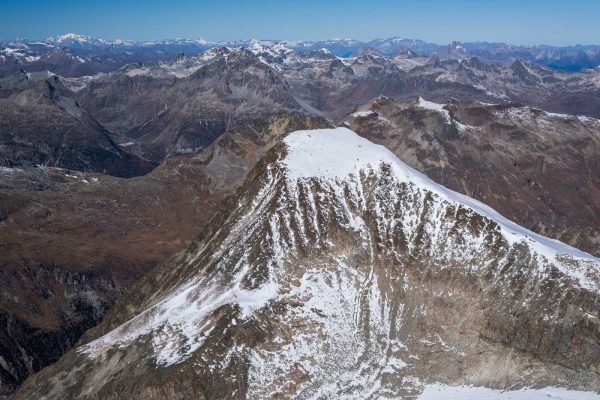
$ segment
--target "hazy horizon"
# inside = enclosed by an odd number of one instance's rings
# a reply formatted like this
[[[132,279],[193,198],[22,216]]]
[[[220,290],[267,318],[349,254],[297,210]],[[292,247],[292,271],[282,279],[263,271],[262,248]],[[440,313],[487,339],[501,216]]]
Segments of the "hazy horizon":
[[[588,46],[600,46],[600,41],[596,42],[587,42],[567,44],[541,43],[526,44],[493,40],[480,40],[464,41],[452,39],[447,42],[435,42],[416,37],[407,37],[399,35],[385,36],[379,36],[368,39],[360,39],[352,37],[343,38],[337,37],[331,37],[314,40],[308,40],[300,38],[270,38],[244,37],[226,40],[215,39],[201,35],[196,37],[167,37],[152,39],[146,39],[136,40],[124,37],[104,37],[78,32],[64,32],[58,34],[45,37],[20,37],[6,38],[0,37],[0,41],[43,41],[70,34],[100,40],[105,40],[111,42],[117,41],[132,42],[146,42],[176,40],[204,40],[211,43],[231,42],[255,40],[259,41],[284,42],[321,42],[337,40],[354,40],[363,43],[368,43],[375,40],[385,40],[395,38],[399,38],[403,40],[420,40],[426,43],[443,46],[448,45],[454,42],[465,43],[507,44],[509,45],[529,47],[542,46],[565,47]]]
[[[453,41],[508,43],[518,45],[549,45],[558,46],[598,44],[600,37],[600,2],[589,0],[578,0],[570,2],[556,1],[509,0],[495,4],[458,0],[451,3],[435,0],[422,4],[406,1],[377,0],[368,4],[356,0],[320,2],[315,0],[299,2],[269,0],[256,4],[239,0],[229,0],[218,3],[201,1],[179,0],[168,2],[157,0],[120,2],[116,0],[96,1],[55,0],[45,1],[24,0],[20,1],[6,1],[0,4],[0,40],[12,40],[23,38],[41,40],[70,32],[110,40],[150,41],[177,38],[197,39],[201,37],[213,41],[227,41],[257,38],[264,40],[294,40],[319,41],[334,38],[350,38],[366,42],[377,38],[404,37],[439,44],[447,44]]]

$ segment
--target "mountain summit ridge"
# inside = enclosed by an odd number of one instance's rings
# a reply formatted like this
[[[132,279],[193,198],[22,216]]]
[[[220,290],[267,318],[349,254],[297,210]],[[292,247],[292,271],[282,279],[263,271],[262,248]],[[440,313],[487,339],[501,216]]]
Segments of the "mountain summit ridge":
[[[337,128],[292,132],[283,141],[288,153],[279,163],[284,167],[285,179],[292,187],[297,180],[315,179],[335,186],[353,176],[359,176],[362,171],[375,170],[384,164],[399,182],[413,184],[420,189],[428,191],[460,207],[466,207],[498,224],[499,230],[506,240],[511,243],[525,242],[539,254],[540,258],[554,263],[568,276],[577,282],[581,287],[589,290],[600,291],[600,286],[597,274],[600,267],[600,260],[584,252],[555,240],[547,238],[525,229],[506,219],[487,206],[462,194],[448,190],[405,164],[383,146],[373,144],[346,128]],[[192,318],[199,320],[225,304],[238,304],[245,318],[277,296],[277,286],[270,282],[251,291],[236,286],[231,292],[217,293],[217,297],[211,297],[212,293],[202,293],[198,303],[207,303],[193,312],[185,300],[202,283],[193,279],[167,298],[161,306],[160,318],[156,319],[148,326],[137,326],[133,320],[128,325],[123,338],[113,332],[85,346],[82,352],[93,357],[105,352],[105,345],[124,344],[157,328],[164,323],[170,326],[186,326],[181,331],[186,332],[193,329],[189,324]],[[170,365],[185,360],[171,353],[168,345],[166,355],[159,351],[157,355],[157,364]],[[590,268],[586,271],[573,271],[569,264],[558,261],[562,257],[571,257],[575,260],[584,261]],[[355,218],[348,218],[350,229],[364,229],[365,223]],[[201,346],[202,340],[194,345],[189,345],[188,354]],[[275,250],[275,255],[283,258],[284,251]],[[181,310],[183,314],[174,314],[173,310]],[[237,276],[236,280],[240,285],[242,276]]]
[[[556,240],[548,238],[526,229],[507,219],[488,206],[467,196],[443,187],[421,173],[408,166],[389,150],[381,145],[377,145],[359,136],[346,127],[333,129],[322,129],[318,131],[298,131],[290,134],[283,140],[288,149],[288,155],[282,162],[288,169],[289,179],[329,177],[335,179],[341,179],[352,174],[357,174],[363,169],[383,163],[393,167],[396,176],[403,181],[413,183],[423,188],[469,208],[481,215],[492,219],[502,227],[503,234],[509,239],[509,235],[515,235],[513,241],[525,240],[529,239],[537,242],[540,253],[545,253],[549,259],[554,259],[561,254],[600,262],[596,257]],[[600,289],[595,285],[594,290]]]

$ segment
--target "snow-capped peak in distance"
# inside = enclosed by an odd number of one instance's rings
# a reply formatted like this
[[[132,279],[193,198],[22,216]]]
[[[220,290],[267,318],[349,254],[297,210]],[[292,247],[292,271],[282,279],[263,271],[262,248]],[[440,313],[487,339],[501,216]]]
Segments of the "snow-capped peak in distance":
[[[259,40],[265,44],[281,43],[294,51],[308,52],[326,48],[339,57],[349,57],[358,54],[365,49],[376,51],[385,56],[392,56],[409,51],[414,55],[426,57],[433,55],[451,59],[468,59],[472,57],[480,57],[486,60],[509,63],[521,57],[529,62],[569,71],[576,71],[593,68],[600,64],[600,45],[570,46],[563,47],[555,46],[519,46],[502,43],[470,42],[452,42],[448,45],[426,42],[422,40],[399,37],[366,41],[362,41],[349,38],[336,38],[318,41],[288,40]],[[63,47],[83,48],[112,46],[132,48],[149,48],[173,45],[182,47],[183,51],[197,52],[212,47],[249,47],[255,42],[247,39],[228,41],[211,41],[204,39],[171,39],[142,41],[120,40],[107,40],[74,33],[69,33],[44,40],[46,45],[54,44]],[[34,43],[33,41],[17,40],[24,43]],[[581,57],[582,51],[585,57]]]
[[[293,53],[293,50],[287,47],[281,42],[274,42],[263,41],[252,39],[249,49],[251,52],[257,55],[263,54],[275,57],[291,53]]]
[[[89,36],[81,35],[73,33],[66,33],[68,34],[59,35],[55,37],[48,38],[48,40],[58,42],[74,41],[82,43],[86,43],[96,39]]]
[[[50,37],[45,40],[45,44],[52,44],[67,47],[71,46],[75,48],[83,47],[108,46],[132,46],[138,44],[137,42],[129,40],[125,40],[117,38],[113,40],[107,40],[90,36],[73,33],[66,33],[68,34],[59,35],[54,37]]]
[[[54,37],[50,37],[45,40],[45,44],[53,44],[67,47],[72,46],[75,48],[84,47],[93,47],[98,46],[102,47],[107,46],[118,46],[133,47],[137,46],[144,47],[149,47],[159,45],[185,45],[205,47],[213,45],[217,45],[217,43],[209,42],[203,38],[197,39],[190,39],[184,38],[157,40],[145,41],[136,41],[117,38],[113,40],[110,40],[72,33],[66,33],[68,34],[59,35]]]
[[[326,39],[325,43],[332,43],[349,45],[353,45],[361,42],[358,42],[360,41],[350,38],[335,38],[327,40]]]

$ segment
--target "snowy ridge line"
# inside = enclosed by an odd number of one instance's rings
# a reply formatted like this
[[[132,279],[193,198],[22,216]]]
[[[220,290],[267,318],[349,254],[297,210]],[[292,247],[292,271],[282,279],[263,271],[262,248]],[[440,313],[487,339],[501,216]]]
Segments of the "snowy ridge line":
[[[383,163],[390,165],[398,181],[414,184],[420,188],[431,192],[450,202],[468,207],[477,213],[494,221],[501,227],[502,234],[510,244],[526,241],[537,253],[556,263],[557,256],[564,255],[593,262],[600,271],[600,259],[559,241],[535,233],[506,218],[490,207],[465,195],[453,191],[436,183],[421,173],[413,169],[396,157],[393,153],[383,146],[374,144],[345,127],[330,129],[323,129],[311,131],[298,131],[290,134],[283,140],[288,149],[288,155],[282,162],[287,168],[288,179],[309,178],[317,178],[337,181],[346,179],[351,175],[357,175],[361,170],[376,169]],[[583,285],[586,278],[572,271],[564,271],[578,280]]]
[[[399,183],[406,183],[417,188],[414,192],[431,193],[450,204],[462,205],[499,224],[503,236],[511,243],[526,241],[529,248],[545,257],[555,259],[555,265],[566,275],[575,279],[582,287],[598,291],[597,285],[583,273],[555,258],[559,253],[587,260],[587,271],[600,271],[600,260],[562,243],[533,233],[504,218],[488,206],[437,184],[422,174],[409,167],[383,146],[376,145],[345,128],[293,132],[284,139],[288,155],[277,163],[282,167],[267,166],[266,180],[252,198],[242,198],[243,214],[235,215],[228,234],[213,253],[202,262],[214,263],[214,272],[189,277],[177,288],[167,293],[154,305],[105,335],[79,348],[78,352],[94,359],[102,359],[111,347],[127,347],[139,338],[150,340],[156,362],[161,366],[173,365],[185,360],[201,347],[214,327],[213,312],[224,305],[230,304],[239,307],[239,318],[245,319],[264,307],[274,298],[285,299],[311,294],[309,304],[319,309],[336,308],[331,305],[332,299],[323,280],[324,269],[309,270],[302,281],[307,283],[286,293],[279,290],[286,286],[286,255],[294,253],[294,246],[288,246],[282,232],[297,233],[288,227],[292,218],[300,218],[296,212],[291,215],[281,210],[269,216],[267,210],[272,201],[282,201],[300,208],[298,188],[311,178],[320,180],[340,202],[340,207],[334,211],[348,218],[345,224],[352,230],[370,234],[362,228],[364,221],[349,210],[342,193],[343,183],[349,183],[356,199],[364,198],[359,172],[379,171],[382,164],[389,165],[392,177]],[[254,239],[265,239],[271,245],[264,255],[268,256],[268,279],[255,289],[247,289],[242,282],[258,265],[251,259],[246,243]],[[356,282],[369,283],[373,277],[349,275],[350,282],[340,281],[339,288],[351,285],[339,292],[339,304],[352,304],[347,295]],[[333,325],[327,325],[335,332],[347,332],[352,325],[353,315],[339,313],[340,319],[331,319]],[[316,220],[317,205],[309,195],[306,205],[309,209],[310,229],[320,229]],[[184,263],[189,266],[198,263],[208,243],[186,256]],[[308,244],[302,222],[296,221],[299,227],[297,234],[301,242]],[[287,183],[287,195],[278,198],[277,182]],[[380,294],[369,284],[363,289],[369,291],[371,299],[380,299]],[[402,366],[405,361],[398,357],[380,366],[386,368],[392,364]],[[353,271],[341,258],[338,263],[343,271]],[[383,315],[379,308],[371,310],[371,316]],[[269,226],[266,239],[262,235],[265,223]],[[323,351],[316,348],[306,355],[319,354]],[[481,246],[481,238],[475,238],[474,246]],[[388,322],[382,321],[374,326],[389,326]],[[222,278],[227,274],[231,274],[225,284]],[[263,371],[257,374],[262,376],[269,366],[263,366]],[[297,309],[297,317],[307,316]],[[294,354],[285,354],[281,362],[288,356],[294,359]],[[384,303],[375,300],[373,307]],[[217,235],[209,239],[209,243],[217,239]],[[384,330],[380,336],[385,337],[388,331]],[[413,214],[420,215],[420,208]],[[406,221],[398,220],[405,226]]]
[[[455,125],[458,130],[463,131],[475,130],[476,128],[465,124],[452,117],[452,116],[448,110],[444,108],[446,105],[428,101],[419,96],[417,106],[423,109],[430,110],[442,114],[447,124],[451,125]]]
[[[519,119],[534,119],[538,117],[533,113],[538,113],[545,117],[567,120],[577,120],[581,123],[585,124],[588,123],[595,123],[600,122],[600,120],[595,118],[582,115],[550,112],[543,109],[538,108],[526,105],[506,104],[496,104],[477,102],[483,105],[492,107],[501,106],[507,106],[509,107],[499,110],[493,110],[494,114],[500,117]]]

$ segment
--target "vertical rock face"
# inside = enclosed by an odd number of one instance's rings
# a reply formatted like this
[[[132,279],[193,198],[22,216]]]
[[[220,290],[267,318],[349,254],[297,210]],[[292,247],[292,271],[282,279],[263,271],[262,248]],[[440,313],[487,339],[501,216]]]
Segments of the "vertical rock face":
[[[92,271],[78,272],[56,266],[51,265],[25,268],[15,271],[0,271],[0,277],[2,281],[2,298],[0,302],[0,379],[0,395],[11,392],[31,374],[56,361],[75,344],[85,330],[99,323],[116,296],[122,292],[122,288],[113,280]]]
[[[392,153],[344,128],[294,132],[272,149],[254,169],[225,212],[217,216],[194,243],[141,281],[95,332],[98,337],[64,356],[60,361],[27,380],[15,398],[363,398],[395,398],[420,394],[428,383],[469,384],[501,388],[530,385],[599,390],[598,365],[599,344],[600,261],[583,252],[520,227],[483,204],[438,185],[398,160]]]

